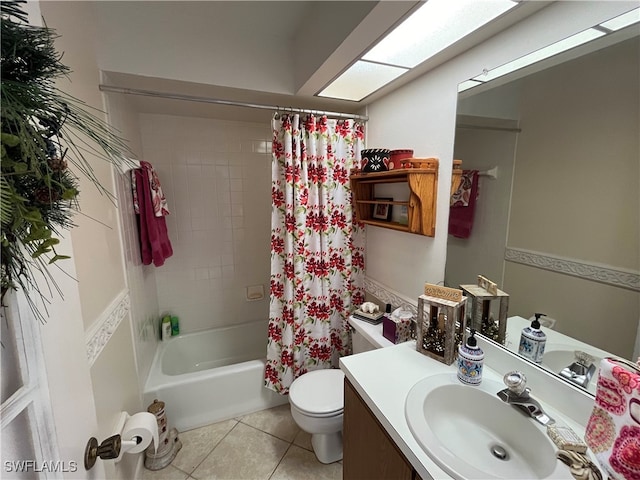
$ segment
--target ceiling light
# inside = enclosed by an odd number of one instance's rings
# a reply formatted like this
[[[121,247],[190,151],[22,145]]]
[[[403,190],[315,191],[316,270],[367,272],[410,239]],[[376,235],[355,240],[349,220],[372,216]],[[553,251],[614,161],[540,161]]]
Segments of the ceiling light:
[[[510,0],[455,0],[429,0],[367,53],[362,58],[366,60],[409,68],[413,68],[500,15],[518,4]]]
[[[640,21],[640,7],[602,23],[599,25],[613,31],[615,31]]]
[[[605,33],[596,29],[590,28],[543,48],[501,66],[493,69],[474,78],[475,80],[486,82],[502,76],[570,49],[604,35]]]
[[[346,100],[359,101],[398,77],[407,71],[407,69],[393,66],[374,63],[359,60],[317,95],[323,97],[327,97]]]

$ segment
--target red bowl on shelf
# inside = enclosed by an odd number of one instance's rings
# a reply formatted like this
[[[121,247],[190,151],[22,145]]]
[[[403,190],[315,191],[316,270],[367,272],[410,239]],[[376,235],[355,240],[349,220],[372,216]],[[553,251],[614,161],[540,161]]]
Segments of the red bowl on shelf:
[[[391,150],[389,164],[388,169],[390,170],[402,168],[402,161],[409,158],[412,158],[414,151],[411,149],[397,149],[395,150]]]

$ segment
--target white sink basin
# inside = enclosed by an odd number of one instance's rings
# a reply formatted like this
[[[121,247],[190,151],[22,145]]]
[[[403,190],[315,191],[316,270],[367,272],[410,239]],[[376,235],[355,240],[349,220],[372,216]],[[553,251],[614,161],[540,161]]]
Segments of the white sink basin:
[[[428,377],[414,385],[408,394],[405,405],[405,416],[410,429],[418,443],[432,460],[455,479],[534,479],[570,477],[569,470],[555,458],[556,447],[546,435],[546,430],[532,419],[524,415],[514,407],[503,403],[495,394],[506,387],[500,383],[484,379],[479,387],[460,384],[453,372]]]

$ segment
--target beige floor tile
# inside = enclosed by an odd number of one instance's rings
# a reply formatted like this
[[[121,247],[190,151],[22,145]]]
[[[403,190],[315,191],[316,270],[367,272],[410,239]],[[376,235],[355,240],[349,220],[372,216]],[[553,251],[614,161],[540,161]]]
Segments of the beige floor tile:
[[[234,420],[228,420],[203,427],[183,432],[178,434],[183,446],[172,463],[173,466],[188,473],[192,472],[205,458],[224,437],[238,422]]]
[[[137,480],[184,480],[188,478],[188,474],[170,465],[160,470],[154,471],[149,470],[143,467],[140,475]]]
[[[284,455],[289,445],[288,443],[268,434],[255,429],[242,423],[238,423],[234,428],[218,445],[213,451],[196,469],[192,474],[195,479],[200,480],[226,479],[235,480],[249,480],[268,479]]]
[[[311,436],[312,435],[301,429],[292,442],[296,445],[310,451],[314,451],[311,443]]]
[[[291,415],[289,403],[280,406],[250,414],[242,417],[241,422],[273,435],[288,442],[292,441],[298,433],[299,429]]]
[[[323,464],[316,459],[314,453],[299,447],[292,445],[276,469],[270,480],[341,480],[343,473],[343,467],[341,463]]]

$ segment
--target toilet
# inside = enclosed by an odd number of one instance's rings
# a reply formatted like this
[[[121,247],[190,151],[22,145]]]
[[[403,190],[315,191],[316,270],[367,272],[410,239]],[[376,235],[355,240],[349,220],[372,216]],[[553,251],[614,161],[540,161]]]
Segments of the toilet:
[[[324,370],[314,370],[302,375],[293,381],[289,390],[289,400],[293,419],[301,429],[311,434],[311,441],[315,455],[320,462],[326,464],[335,462],[342,459],[342,435],[344,400],[344,373],[338,369],[326,369]]]

